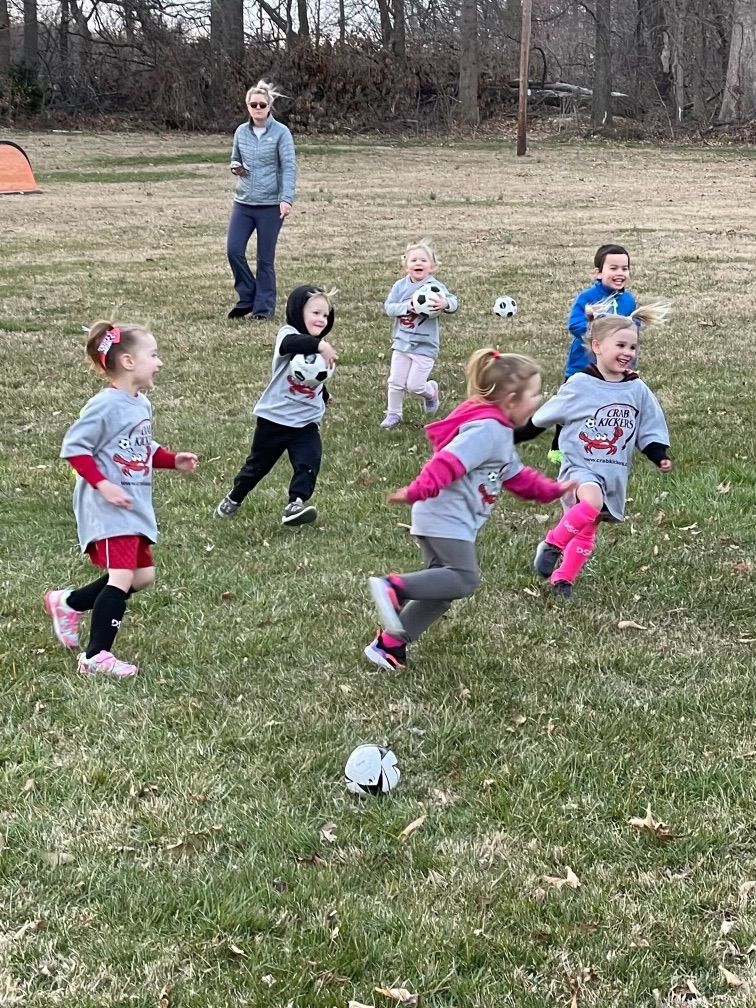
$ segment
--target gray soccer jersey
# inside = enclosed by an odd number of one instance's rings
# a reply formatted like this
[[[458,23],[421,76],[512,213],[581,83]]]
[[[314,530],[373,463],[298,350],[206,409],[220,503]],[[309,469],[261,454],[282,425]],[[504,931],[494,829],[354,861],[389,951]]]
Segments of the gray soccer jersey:
[[[447,289],[443,283],[430,274],[424,281],[413,282],[407,275],[395,283],[386,300],[384,307],[385,312],[394,319],[392,331],[392,349],[408,353],[416,353],[434,358],[438,357],[440,346],[440,316],[429,317],[406,312],[406,304],[420,287],[431,282],[438,284],[449,303],[445,313],[454,313],[458,307],[458,298]]]
[[[322,383],[313,388],[298,384],[289,373],[290,355],[280,355],[280,345],[285,336],[298,333],[293,326],[285,325],[279,330],[274,347],[270,382],[258,400],[253,410],[254,415],[283,426],[299,428],[315,422],[319,427],[323,418],[325,407]]]
[[[628,481],[634,448],[643,449],[652,443],[669,444],[668,428],[659,402],[645,383],[639,379],[620,382],[609,382],[583,372],[573,375],[554,396],[537,410],[532,419],[533,424],[540,428],[562,425],[558,444],[564,458],[558,479],[595,483],[601,488],[606,506],[612,517],[619,521],[623,521]]]
[[[463,424],[454,438],[442,448],[457,457],[465,467],[467,473],[443,488],[437,496],[413,503],[411,515],[411,533],[420,536],[474,541],[479,530],[491,513],[504,482],[515,476],[523,468],[514,447],[513,430],[494,419],[482,419]]]
[[[119,507],[110,503],[78,474],[72,499],[81,551],[95,541],[116,536],[143,535],[152,542],[156,541],[158,533],[152,498],[152,457],[158,445],[152,438],[152,408],[148,399],[141,393],[134,396],[120,389],[110,387],[101,390],[85,404],[78,419],[71,425],[64,437],[60,453],[61,458],[91,455],[105,478],[124,489],[132,499],[131,508]]]

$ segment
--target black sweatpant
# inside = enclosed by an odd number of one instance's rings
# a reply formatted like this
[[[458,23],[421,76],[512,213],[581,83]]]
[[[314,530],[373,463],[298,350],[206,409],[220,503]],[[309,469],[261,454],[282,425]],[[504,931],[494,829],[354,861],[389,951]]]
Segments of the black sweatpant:
[[[322,459],[322,446],[319,428],[315,422],[302,427],[289,427],[258,417],[249,454],[236,477],[229,497],[237,503],[241,503],[249,492],[267,475],[281,456],[286,450],[294,473],[289,485],[289,502],[301,498],[304,502],[313,495]]]

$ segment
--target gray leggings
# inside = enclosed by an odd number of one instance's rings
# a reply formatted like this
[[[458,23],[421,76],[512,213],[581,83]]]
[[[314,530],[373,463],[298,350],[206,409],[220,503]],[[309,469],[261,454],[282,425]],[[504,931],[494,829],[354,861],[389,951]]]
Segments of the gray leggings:
[[[405,630],[406,641],[414,641],[432,624],[448,610],[453,600],[471,595],[480,584],[480,574],[474,542],[453,539],[417,536],[418,541],[427,569],[402,575],[404,593],[409,600],[402,607],[400,617]]]

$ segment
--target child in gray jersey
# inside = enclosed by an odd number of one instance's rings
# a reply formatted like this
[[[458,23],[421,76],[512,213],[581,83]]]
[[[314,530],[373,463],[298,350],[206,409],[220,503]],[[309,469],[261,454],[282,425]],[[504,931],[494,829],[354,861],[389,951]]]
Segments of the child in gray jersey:
[[[412,484],[389,495],[390,503],[412,504],[411,530],[422,551],[426,569],[413,573],[369,578],[369,587],[384,627],[363,652],[370,662],[388,670],[406,667],[406,642],[414,641],[449,608],[453,600],[471,595],[481,581],[474,544],[478,533],[489,516],[502,488],[531,501],[552,502],[574,488],[574,483],[553,481],[537,471],[523,466],[514,448],[513,427],[524,423],[540,402],[541,370],[531,358],[485,349],[474,352],[466,367],[468,399],[444,419],[430,424],[425,430],[435,453]]]
[[[141,326],[95,322],[88,332],[86,353],[97,370],[108,379],[109,385],[88,401],[64,437],[60,454],[77,473],[73,501],[80,545],[95,565],[108,572],[84,588],[47,591],[44,602],[59,641],[72,650],[79,647],[78,629],[83,613],[92,610],[89,645],[79,656],[78,669],[84,675],[104,674],[119,679],[133,677],[137,666],[117,659],[111,649],[126,609],[127,597],[153,583],[155,572],[150,548],[158,534],[152,499],[152,469],[171,468],[192,472],[198,464],[197,456],[188,452],[170,453],[152,439],[152,407],[141,389],[152,388],[161,364],[154,336]]]
[[[535,412],[531,421],[514,435],[517,443],[537,435],[550,426],[560,425],[559,446],[563,459],[559,476],[577,483],[576,492],[562,518],[538,546],[533,567],[539,575],[550,580],[554,594],[570,598],[577,577],[593,552],[598,520],[622,521],[633,452],[636,447],[665,473],[673,467],[668,455],[669,435],[662,408],[649,387],[629,368],[637,352],[638,332],[636,321],[649,326],[664,320],[670,305],[659,302],[637,307],[629,316],[605,315],[591,321],[585,343],[597,362],[571,376],[555,395]]]
[[[429,242],[422,241],[408,246],[403,259],[406,275],[395,283],[385,302],[384,311],[393,319],[391,368],[388,380],[388,403],[386,415],[380,426],[390,430],[402,421],[404,396],[408,391],[423,398],[426,416],[434,415],[439,407],[439,384],[429,377],[439,352],[440,342],[440,327],[439,316],[440,312],[453,313],[458,309],[458,299],[433,274],[439,262]],[[427,304],[432,314],[418,314],[413,307],[412,297],[422,286],[432,282],[440,289]]]
[[[293,526],[313,522],[317,515],[315,506],[306,502],[313,496],[322,456],[320,429],[328,396],[324,383],[312,387],[297,382],[288,371],[292,357],[299,354],[321,354],[330,367],[338,357],[326,338],[334,323],[334,312],[330,295],[316,285],[302,285],[294,289],[287,299],[286,312],[287,324],[279,330],[274,347],[271,380],[253,409],[256,422],[250,453],[235,478],[232,488],[215,509],[216,517],[233,518],[247,495],[271,470],[283,453],[287,452],[293,471],[289,487],[289,500],[283,511],[281,523]]]

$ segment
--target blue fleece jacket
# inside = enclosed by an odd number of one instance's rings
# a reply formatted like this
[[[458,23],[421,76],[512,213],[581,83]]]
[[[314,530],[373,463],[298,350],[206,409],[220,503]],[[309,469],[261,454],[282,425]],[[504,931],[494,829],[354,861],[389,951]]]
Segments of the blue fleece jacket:
[[[588,319],[586,313],[586,306],[612,298],[612,303],[607,313],[628,316],[638,306],[634,295],[628,290],[617,291],[604,285],[599,279],[592,286],[582,291],[574,300],[567,321],[567,327],[572,337],[565,366],[565,379],[594,363],[593,357],[583,344],[583,338],[588,328]]]
[[[243,123],[235,130],[230,166],[241,164],[249,171],[245,177],[237,177],[234,201],[250,205],[276,205],[283,201],[293,205],[296,180],[296,159],[293,138],[288,128],[269,115],[266,121],[265,131],[258,139],[250,121]]]

